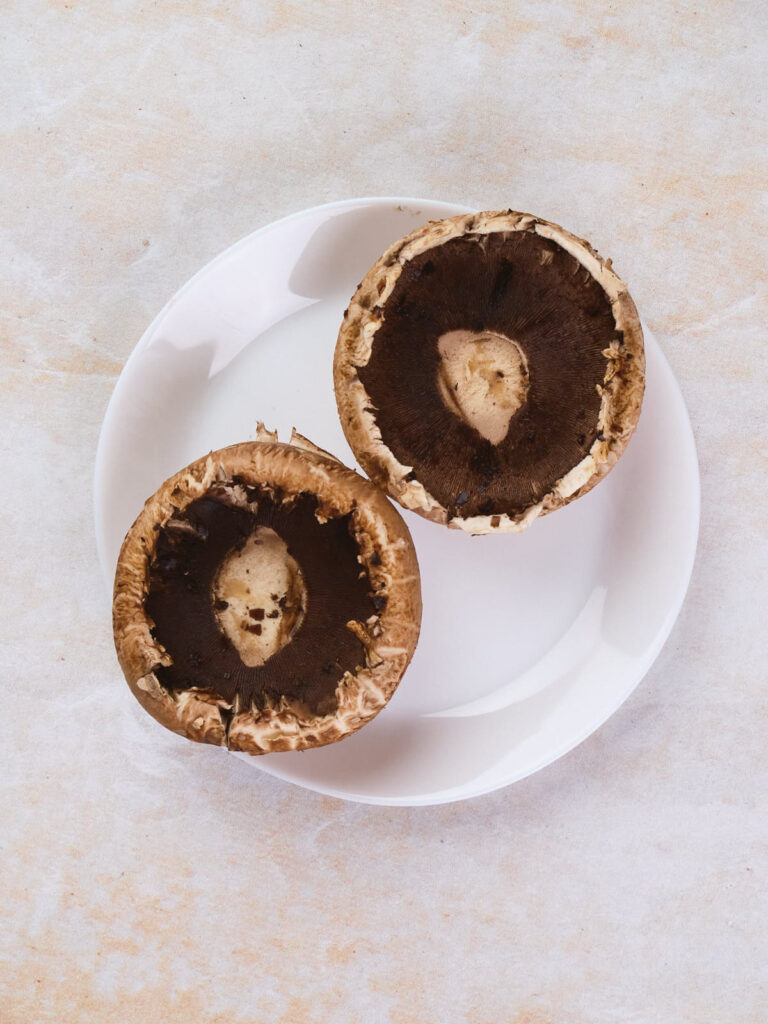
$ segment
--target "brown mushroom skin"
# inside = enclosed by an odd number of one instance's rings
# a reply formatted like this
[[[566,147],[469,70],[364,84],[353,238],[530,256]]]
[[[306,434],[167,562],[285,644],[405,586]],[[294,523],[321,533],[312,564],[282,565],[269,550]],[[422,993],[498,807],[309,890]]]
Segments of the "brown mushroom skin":
[[[280,444],[262,428],[259,435],[269,439],[235,445],[201,458],[167,480],[147,502],[125,538],[118,561],[113,598],[113,629],[118,659],[129,687],[141,705],[163,726],[190,739],[256,754],[313,747],[341,740],[375,717],[392,696],[416,648],[421,620],[421,597],[418,565],[410,534],[397,511],[376,487],[294,432],[290,444]],[[367,621],[349,624],[363,646],[363,663],[356,672],[346,672],[336,688],[336,709],[321,713],[287,697],[245,707],[209,689],[171,690],[161,683],[158,670],[173,660],[155,635],[146,607],[151,568],[160,528],[195,501],[222,487],[232,486],[235,479],[259,487],[268,486],[285,495],[313,494],[317,501],[318,515],[332,517],[353,515],[361,569],[367,573],[379,612]]]
[[[339,331],[334,360],[334,382],[341,423],[350,445],[364,471],[400,504],[433,521],[474,534],[522,531],[537,517],[564,506],[594,487],[611,469],[624,450],[639,418],[644,388],[645,366],[643,339],[637,311],[625,285],[612,270],[610,260],[603,260],[589,244],[556,225],[530,215],[508,211],[463,215],[425,225],[391,246],[364,278],[351,301]],[[602,297],[611,323],[611,339],[599,353],[599,372],[592,385],[596,419],[585,449],[560,467],[560,475],[537,493],[534,487],[528,504],[461,511],[467,496],[458,492],[451,501],[424,480],[387,433],[385,427],[389,412],[380,394],[378,406],[362,379],[371,361],[377,334],[387,322],[388,301],[411,266],[431,267],[439,247],[470,239],[482,248],[516,232],[535,239],[546,263],[547,249],[562,253],[592,292]],[[531,367],[530,383],[526,364],[519,371],[517,395],[505,396],[514,428],[522,395],[536,386],[536,366]],[[444,322],[443,329],[459,335],[458,327],[473,327],[476,338],[488,333],[489,323]],[[456,411],[469,421],[478,411],[458,394]],[[505,431],[504,420],[488,423],[488,438]],[[492,445],[486,441],[485,448],[492,454]]]

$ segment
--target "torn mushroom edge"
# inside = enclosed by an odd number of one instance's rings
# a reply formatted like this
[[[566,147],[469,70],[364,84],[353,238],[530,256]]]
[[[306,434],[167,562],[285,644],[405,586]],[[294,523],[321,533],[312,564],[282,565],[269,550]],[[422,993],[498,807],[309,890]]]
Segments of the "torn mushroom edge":
[[[256,441],[243,443],[208,454],[167,480],[147,502],[124,540],[116,571],[113,605],[113,626],[118,659],[131,691],[145,709],[164,726],[191,739],[253,754],[303,749],[338,741],[367,723],[388,703],[414,653],[419,633],[422,609],[418,563],[410,535],[398,512],[377,488],[294,431],[289,444],[278,443],[276,434],[260,426]],[[363,623],[348,623],[363,644],[366,663],[356,673],[346,672],[336,688],[337,710],[320,716],[286,696],[262,709],[229,703],[215,693],[201,690],[170,691],[159,681],[156,669],[173,661],[151,632],[152,624],[144,607],[149,587],[149,572],[160,528],[187,505],[214,489],[231,487],[235,475],[249,484],[280,488],[287,497],[309,491],[317,496],[319,513],[330,517],[352,513],[362,570],[370,576],[372,590],[386,595],[385,607]],[[230,492],[231,500],[238,501],[235,487]],[[373,564],[373,554],[377,554],[381,564]]]
[[[590,490],[616,464],[634,430],[641,411],[645,378],[645,356],[642,330],[637,310],[624,282],[612,270],[610,260],[603,259],[588,243],[554,223],[523,213],[508,211],[461,215],[426,224],[391,246],[362,280],[344,315],[334,355],[334,385],[343,431],[361,466],[376,484],[387,491],[401,505],[433,521],[474,534],[524,531],[535,518],[561,507]],[[597,281],[611,302],[616,331],[623,339],[605,350],[606,368],[603,383],[597,387],[601,395],[597,438],[584,459],[560,479],[543,499],[516,516],[497,514],[467,517],[451,516],[447,509],[416,480],[407,479],[413,467],[401,464],[382,439],[372,402],[357,372],[370,361],[374,337],[383,320],[382,311],[408,260],[462,235],[531,230],[563,247]]]

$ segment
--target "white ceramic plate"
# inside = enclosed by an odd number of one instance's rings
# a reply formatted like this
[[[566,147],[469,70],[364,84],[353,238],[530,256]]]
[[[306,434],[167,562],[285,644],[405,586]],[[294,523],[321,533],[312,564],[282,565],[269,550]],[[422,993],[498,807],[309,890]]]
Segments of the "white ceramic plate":
[[[689,581],[698,533],[699,481],[692,431],[677,383],[647,328],[647,393],[638,430],[614,472],[585,498],[533,524],[526,534],[474,538],[429,523],[406,511],[422,570],[424,614],[420,643],[407,673],[388,707],[367,727],[341,743],[314,750],[248,759],[255,767],[320,792],[363,802],[408,805],[440,803],[481,794],[517,781],[558,758],[587,737],[623,703],[655,660],[678,614]],[[337,418],[332,382],[332,355],[341,315],[361,277],[390,243],[426,221],[466,211],[463,207],[423,200],[379,198],[344,201],[304,211],[256,231],[216,258],[179,291],[145,333],[124,368],[106,414],[98,450],[95,486],[97,535],[103,571],[110,588],[121,540],[147,497],[170,475],[207,451],[253,437],[259,419],[287,438],[292,426],[349,465],[355,465]]]

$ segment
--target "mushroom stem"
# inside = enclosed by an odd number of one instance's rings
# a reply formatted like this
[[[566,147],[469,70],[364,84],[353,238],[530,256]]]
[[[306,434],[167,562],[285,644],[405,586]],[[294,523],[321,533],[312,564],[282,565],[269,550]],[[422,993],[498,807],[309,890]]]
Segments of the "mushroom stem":
[[[288,551],[285,541],[273,530],[265,526],[257,526],[242,548],[233,550],[220,567],[214,585],[214,610],[219,628],[235,648],[244,664],[250,667],[261,666],[288,643],[299,630],[305,615],[307,599],[306,587],[300,567]]]
[[[449,410],[493,445],[499,445],[507,435],[511,419],[525,401],[529,386],[528,366],[525,354],[517,343],[504,335],[491,331],[475,332],[467,330],[455,330],[442,334],[437,343],[441,359],[438,370],[438,388],[444,403]]]

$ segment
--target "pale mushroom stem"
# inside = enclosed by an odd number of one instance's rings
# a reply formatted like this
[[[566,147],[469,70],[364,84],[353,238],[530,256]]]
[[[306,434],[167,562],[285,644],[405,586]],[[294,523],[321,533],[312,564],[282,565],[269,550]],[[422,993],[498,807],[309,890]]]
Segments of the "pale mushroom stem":
[[[438,370],[438,388],[444,403],[449,410],[493,445],[499,445],[507,435],[511,419],[525,401],[529,386],[528,363],[520,346],[510,338],[492,331],[476,332],[465,330],[455,330],[443,334],[437,342],[441,360]]]

